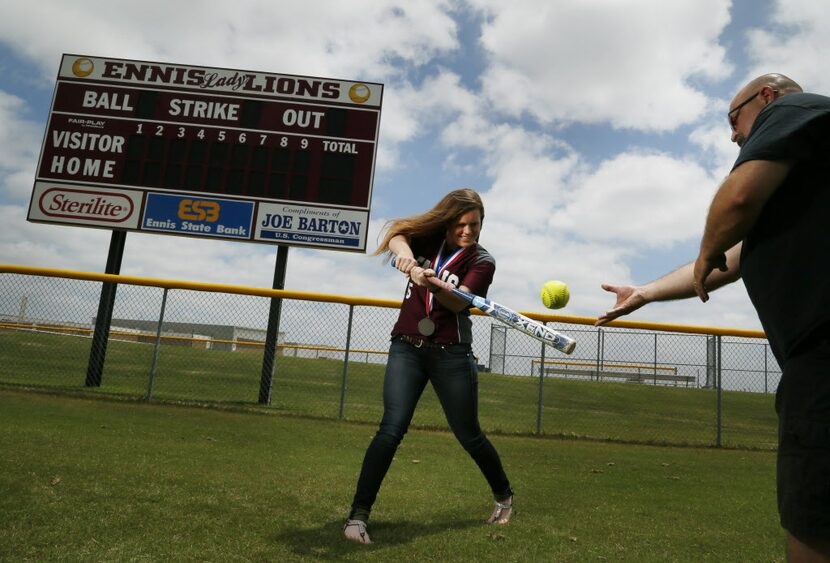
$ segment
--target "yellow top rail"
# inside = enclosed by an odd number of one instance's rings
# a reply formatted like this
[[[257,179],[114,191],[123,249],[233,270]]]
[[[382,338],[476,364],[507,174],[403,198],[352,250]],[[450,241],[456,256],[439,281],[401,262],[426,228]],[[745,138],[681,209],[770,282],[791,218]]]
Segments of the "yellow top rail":
[[[106,274],[47,268],[39,268],[0,264],[0,273],[10,273],[48,277],[53,277],[131,285],[159,287],[169,289],[179,289],[250,295],[268,297],[279,297],[288,299],[331,302],[347,304],[397,308],[401,305],[400,301],[350,297],[337,295],[323,294],[220,284],[215,284],[177,280],[166,280],[151,278]]]
[[[401,301],[293,291],[209,283],[182,281],[86,272],[79,271],[0,264],[0,273],[6,273],[47,277],[53,277],[134,285],[159,287],[169,289],[180,289],[284,298],[289,299],[392,308],[400,308]],[[654,331],[743,337],[750,338],[766,338],[764,331],[670,324],[650,322],[622,321],[616,320],[605,326]],[[594,326],[597,318],[529,312],[520,313],[538,321],[585,325]],[[473,309],[474,314],[486,315],[480,311]]]

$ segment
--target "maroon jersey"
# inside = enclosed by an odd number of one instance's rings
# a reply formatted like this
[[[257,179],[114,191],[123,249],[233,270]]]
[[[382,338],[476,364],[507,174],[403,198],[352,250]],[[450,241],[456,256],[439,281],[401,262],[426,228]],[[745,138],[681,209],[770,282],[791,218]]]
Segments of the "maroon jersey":
[[[429,290],[410,281],[407,285],[398,319],[392,330],[392,336],[405,335],[426,339],[436,344],[472,343],[472,325],[469,308],[456,313],[444,307],[433,295],[431,300],[432,306],[429,317],[435,325],[435,332],[430,336],[424,336],[418,332],[418,323],[427,316],[427,297]],[[440,278],[458,287],[467,286],[473,294],[485,297],[495,272],[495,259],[481,246],[477,244],[466,248],[440,272]],[[410,242],[413,253],[420,265],[425,268],[435,268],[435,261],[441,248],[443,237],[437,241],[414,240]],[[441,261],[446,260],[449,253],[445,250]]]

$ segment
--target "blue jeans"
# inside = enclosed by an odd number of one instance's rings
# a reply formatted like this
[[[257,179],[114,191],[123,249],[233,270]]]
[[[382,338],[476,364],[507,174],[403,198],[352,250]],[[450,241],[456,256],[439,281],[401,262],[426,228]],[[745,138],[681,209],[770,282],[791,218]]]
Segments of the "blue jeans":
[[[397,449],[409,427],[415,408],[428,381],[432,383],[453,433],[478,466],[497,500],[503,500],[513,494],[496,450],[481,430],[478,418],[478,387],[476,362],[468,344],[459,344],[420,348],[393,338],[386,368],[383,391],[384,413],[379,429],[366,451],[352,506],[352,516],[366,520]]]

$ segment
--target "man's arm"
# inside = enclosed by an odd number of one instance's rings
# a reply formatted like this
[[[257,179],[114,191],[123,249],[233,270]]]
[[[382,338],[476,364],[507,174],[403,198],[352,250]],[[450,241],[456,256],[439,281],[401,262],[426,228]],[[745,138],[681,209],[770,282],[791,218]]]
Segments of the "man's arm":
[[[694,297],[696,293],[694,283],[694,263],[691,262],[664,276],[643,286],[617,286],[603,283],[602,288],[617,295],[617,299],[613,308],[607,311],[597,319],[595,326],[603,325],[617,318],[628,314],[651,302],[675,300]],[[740,276],[740,254],[743,243],[739,243],[725,253],[727,269],[725,271],[717,270],[711,272],[706,281],[707,287],[713,290],[738,280]]]
[[[708,289],[715,289],[710,284],[710,275],[714,270],[724,271],[727,267],[725,253],[744,239],[756,222],[764,206],[789,173],[793,165],[792,161],[771,161],[755,160],[745,162],[735,168],[721,185],[712,202],[707,217],[705,230],[701,242],[700,251],[693,268],[694,293],[705,303],[708,299]]]

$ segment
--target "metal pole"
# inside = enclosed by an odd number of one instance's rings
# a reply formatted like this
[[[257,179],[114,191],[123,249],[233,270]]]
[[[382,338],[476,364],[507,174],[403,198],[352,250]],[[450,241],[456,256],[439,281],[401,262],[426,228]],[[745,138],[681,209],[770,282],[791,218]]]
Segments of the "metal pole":
[[[717,409],[717,426],[716,447],[722,447],[722,338],[719,334],[716,338],[716,356],[715,360],[716,366],[716,371],[715,375],[716,381]]]
[[[603,352],[602,351],[603,332],[602,328],[597,328],[597,351],[596,358],[597,356],[596,365],[596,369],[595,374],[597,382],[599,379],[599,372],[601,369]]]
[[[763,346],[764,350],[764,390],[765,394],[768,393],[768,358],[767,353],[768,347],[765,343]]]
[[[85,383],[86,387],[100,387],[113,311],[117,287],[116,283],[105,281],[102,285],[90,352]],[[120,271],[127,231],[113,230],[110,243],[105,273],[117,275]]]
[[[156,342],[155,342],[153,358],[150,373],[146,401],[149,402],[152,400],[152,394],[154,386],[154,382],[155,374],[159,352],[163,321],[164,317],[168,292],[168,288],[164,288],[162,301],[157,329]]]
[[[19,305],[18,323],[21,324],[25,321],[27,306],[28,300],[28,296],[24,294],[21,298],[20,307]]]
[[[494,340],[493,336],[494,330],[492,323],[490,326],[489,350],[489,365],[492,373],[494,365]],[[531,372],[531,376],[533,375]]]
[[[270,404],[279,329],[282,298],[272,297],[270,303],[269,314],[264,351],[259,394],[259,404]],[[272,287],[276,289],[284,289],[288,252],[288,246],[278,245],[274,277]]]
[[[653,383],[656,387],[657,375],[657,335],[655,332],[654,337],[654,375],[654,379]]]
[[[349,305],[349,310],[347,334],[346,347],[344,357],[344,363],[341,387],[341,392],[339,412],[339,419],[343,419],[344,413],[345,394],[346,392],[348,368],[353,319],[354,305]]]
[[[538,397],[537,404],[536,431],[536,435],[541,435],[542,429],[542,409],[544,389],[545,359],[545,345],[543,342],[541,345],[540,360]],[[548,323],[542,323],[546,325]]]

